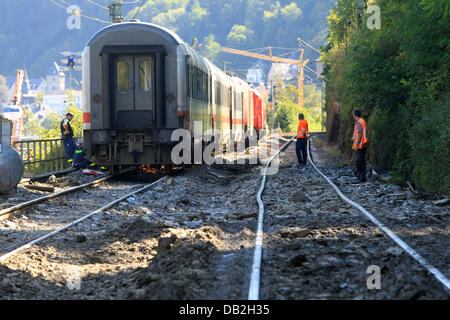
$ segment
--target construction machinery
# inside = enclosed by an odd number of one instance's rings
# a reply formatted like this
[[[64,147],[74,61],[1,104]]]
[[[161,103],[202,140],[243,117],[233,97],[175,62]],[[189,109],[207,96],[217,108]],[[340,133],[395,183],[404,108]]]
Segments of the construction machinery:
[[[12,121],[13,125],[13,130],[11,140],[12,145],[14,146],[14,142],[19,141],[23,135],[26,116],[25,110],[21,105],[22,94],[22,90],[25,74],[24,70],[21,69],[17,70],[16,81],[14,89],[14,93],[12,101],[12,104],[7,106],[3,108],[3,117],[7,119]]]
[[[271,61],[275,63],[283,63],[294,64],[298,66],[298,103],[299,107],[303,108],[303,99],[304,95],[303,90],[304,68],[309,61],[309,59],[303,60],[303,55],[304,51],[302,48],[301,51],[300,56],[298,60],[284,58],[272,56],[272,49],[273,48],[269,47],[269,55],[265,55],[257,53],[229,48],[223,47],[222,51],[254,58],[259,59]]]

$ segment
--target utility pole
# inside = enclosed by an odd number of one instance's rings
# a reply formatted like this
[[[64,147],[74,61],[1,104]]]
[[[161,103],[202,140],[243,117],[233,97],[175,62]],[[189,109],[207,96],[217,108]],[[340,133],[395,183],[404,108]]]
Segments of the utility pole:
[[[121,23],[123,20],[123,5],[122,0],[112,0],[109,6],[109,12],[110,18],[112,23]]]
[[[364,9],[367,9],[367,0],[356,0],[357,4],[356,5],[358,11],[357,12],[357,17],[358,27],[361,26],[362,22],[362,17],[364,13]]]
[[[226,73],[226,64],[231,64],[231,62],[225,61],[223,61],[223,72]]]

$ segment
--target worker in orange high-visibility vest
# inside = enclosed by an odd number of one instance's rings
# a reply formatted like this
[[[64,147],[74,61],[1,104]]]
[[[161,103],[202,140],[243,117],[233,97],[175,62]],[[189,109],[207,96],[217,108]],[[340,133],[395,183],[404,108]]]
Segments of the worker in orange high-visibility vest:
[[[366,181],[366,153],[368,140],[367,137],[367,127],[365,122],[363,118],[360,110],[354,110],[353,115],[355,122],[353,137],[352,139],[353,143],[352,147],[356,152],[356,167],[358,174],[358,179],[361,183]]]
[[[304,116],[301,112],[298,116],[299,120],[298,128],[297,130],[296,153],[298,161],[299,166],[303,166],[306,165],[307,161],[307,140],[309,136],[308,123],[304,118]]]

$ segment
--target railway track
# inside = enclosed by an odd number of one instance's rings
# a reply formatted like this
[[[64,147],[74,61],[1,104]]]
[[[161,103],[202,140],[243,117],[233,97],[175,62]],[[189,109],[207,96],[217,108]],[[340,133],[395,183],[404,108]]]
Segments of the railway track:
[[[57,229],[43,235],[12,250],[7,252],[0,256],[0,262],[4,261],[16,254],[44,240],[49,238],[54,235],[74,226],[96,214],[103,212],[119,203],[136,194],[144,191],[148,189],[157,183],[165,179],[165,177],[163,177],[154,182],[144,186],[140,185],[140,184],[127,187],[125,191],[132,189],[138,188],[137,190],[130,192],[124,192],[125,194],[120,196],[116,199],[112,201],[107,203],[98,209],[83,215],[77,219]],[[77,187],[77,190],[100,183],[110,178],[111,177],[107,177],[97,180],[92,183]],[[74,192],[74,188],[69,192]],[[67,195],[67,192],[63,193]]]
[[[376,237],[380,237],[382,234],[391,241],[401,250],[397,251],[392,246],[388,249],[398,255],[403,251],[431,275],[447,293],[450,293],[450,283],[448,278],[440,271],[390,229],[359,204],[355,201],[350,200],[329,178],[325,176],[312,160],[308,144],[308,160],[315,172],[320,175],[339,197],[330,197],[330,201],[337,201],[341,200],[347,208],[352,207],[356,209],[359,215],[362,215],[372,222],[377,232]],[[267,291],[276,291],[280,288],[273,284],[273,279],[268,281],[261,279],[262,262],[263,234],[263,223],[265,211],[262,196],[266,183],[266,175],[264,173],[257,196],[257,200],[259,205],[258,222],[253,260],[248,297],[249,300],[258,300],[260,297],[260,284],[262,283],[271,288],[265,288],[263,299],[275,299],[281,297]],[[343,267],[342,262],[333,256],[325,256],[331,261],[319,261],[319,264],[314,265],[313,260],[306,254],[301,254],[292,257],[289,262],[291,264],[301,268],[300,274],[308,275],[317,272],[321,269],[333,268],[333,262],[339,267]],[[287,230],[281,231],[281,238],[286,237],[294,237],[304,238],[312,235],[320,234],[320,232],[313,231],[305,229]],[[278,239],[275,241],[269,237],[268,250],[269,252],[265,255],[267,260],[281,258],[269,248],[272,246],[283,247],[284,243]],[[288,288],[286,286],[281,288],[295,297],[297,288]],[[306,247],[312,247],[313,245],[304,241],[303,252],[315,255]],[[314,238],[323,244],[328,245],[329,237],[325,237],[322,240],[320,235]],[[310,209],[305,219],[303,226],[304,227],[315,223],[310,221],[306,222],[311,214]],[[341,221],[333,221],[332,223],[337,229],[340,227]],[[267,233],[271,233],[277,227],[270,226]],[[343,281],[340,289],[345,289],[348,284]],[[304,284],[297,276],[292,276],[291,280],[298,279],[300,283]],[[411,259],[403,258],[406,263],[411,263]],[[300,242],[296,242],[295,248],[300,248]],[[342,248],[344,252],[351,253],[347,248]],[[292,140],[284,146],[282,150],[287,148]],[[273,218],[269,218],[269,223],[274,224]],[[343,229],[348,227],[348,222],[346,222]],[[265,171],[270,164],[270,161],[266,166]],[[316,298],[322,298],[325,296],[316,296]],[[305,186],[304,190],[309,188],[309,186]],[[309,279],[305,283],[309,285]],[[367,252],[366,258],[370,256]],[[277,236],[280,236],[279,229]],[[274,267],[273,262],[270,268]],[[306,201],[307,197],[301,201]],[[283,216],[284,220],[288,216]],[[302,277],[308,279],[309,276]],[[416,291],[416,295],[421,293]],[[287,298],[282,293],[283,298]],[[330,273],[328,276],[333,277]],[[312,184],[312,180],[308,181]],[[271,201],[273,205],[273,197]]]
[[[35,243],[47,238],[52,235],[62,231],[78,223],[91,216],[93,213],[87,213],[87,208],[97,206],[99,201],[104,198],[111,198],[114,200],[102,207],[100,211],[94,211],[94,214],[107,209],[137,192],[140,190],[127,193],[130,190],[142,186],[142,184],[130,185],[128,183],[112,182],[102,185],[116,176],[109,175],[75,187],[74,187],[26,201],[0,210],[1,223],[7,228],[0,230],[0,240],[0,255],[1,253],[0,261],[5,260],[13,254],[21,250],[15,249],[10,251],[11,247],[24,247],[18,244],[34,238],[36,239],[30,242]],[[81,197],[78,192],[83,192],[88,195]],[[117,175],[120,175],[134,170],[126,170]],[[94,186],[100,186],[92,191],[89,189]],[[49,229],[53,231],[48,232]]]
[[[324,182],[311,165],[300,170],[291,166],[295,156],[291,145],[285,144],[280,155],[279,172],[273,176],[261,176],[259,166],[229,167],[221,166],[197,166],[165,183],[136,185],[139,177],[133,175],[133,181],[125,184],[107,180],[89,194],[82,190],[83,198],[73,193],[43,203],[39,214],[34,206],[21,209],[17,222],[28,217],[44,224],[43,228],[34,232],[25,226],[12,242],[1,250],[0,276],[6,283],[0,282],[0,291],[7,298],[76,299],[333,299],[440,298],[449,297],[442,284],[423,267],[383,233],[378,226],[365,219],[357,209],[342,201],[332,186]],[[366,287],[366,268],[371,265],[380,265],[382,290],[369,291]],[[66,285],[74,270],[81,282],[80,289],[72,290]],[[72,214],[63,216],[58,213],[62,207],[70,208]],[[14,229],[0,227],[0,244],[7,229],[13,234]],[[44,222],[60,216],[50,228]],[[259,201],[253,201],[255,190],[259,190]],[[259,271],[258,275],[250,274],[250,266]],[[443,266],[425,258],[441,270]],[[255,249],[260,251],[260,259],[255,257]],[[262,205],[264,216],[259,214]],[[266,183],[261,187],[261,177]],[[411,241],[404,239],[412,248]],[[305,198],[297,192],[304,192]]]

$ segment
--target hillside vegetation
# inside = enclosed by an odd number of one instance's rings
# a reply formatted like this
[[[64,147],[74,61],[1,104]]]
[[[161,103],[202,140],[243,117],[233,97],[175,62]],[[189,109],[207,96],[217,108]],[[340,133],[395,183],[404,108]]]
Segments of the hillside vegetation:
[[[326,100],[329,117],[337,104],[339,105],[339,123],[338,139],[341,149],[350,155],[351,149],[350,140],[353,128],[352,110],[358,108],[362,110],[363,116],[368,122],[369,153],[370,161],[378,168],[391,170],[398,182],[412,181],[418,187],[429,191],[450,194],[450,170],[449,166],[450,152],[449,122],[450,106],[449,78],[450,62],[450,18],[448,2],[439,0],[377,0],[368,2],[378,5],[381,9],[381,30],[369,30],[366,26],[367,13],[359,27],[356,18],[355,0],[339,0],[329,19],[329,44],[324,58],[327,83]]]
[[[301,37],[318,48],[326,42],[327,33],[326,18],[336,0],[193,0],[144,0],[145,2],[137,16],[142,21],[155,23],[166,27],[176,32],[186,41],[190,43],[195,36],[202,45],[199,50],[221,66],[222,60],[231,61],[230,69],[246,67],[256,64],[256,60],[220,53],[221,46],[250,49],[268,46],[297,48],[297,38]],[[0,5],[0,49],[0,74],[7,76],[14,75],[17,68],[26,68],[31,77],[45,76],[51,62],[60,60],[62,51],[81,51],[91,36],[102,27],[108,25],[109,17],[108,11],[86,0],[78,0],[70,1],[54,0],[60,7],[48,0],[1,0]],[[69,16],[64,9],[68,7],[67,3],[79,5],[82,15],[104,21],[102,22],[82,17],[80,30],[69,30],[66,25],[66,21]],[[128,20],[135,15],[140,5],[140,2],[132,4],[124,4],[124,14]],[[109,0],[95,0],[99,5],[108,6]],[[306,50],[306,57],[312,58],[313,53]],[[247,64],[241,63],[244,58]]]

